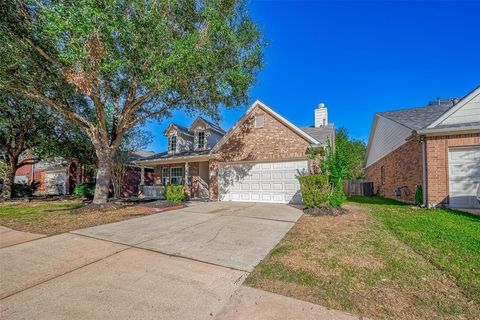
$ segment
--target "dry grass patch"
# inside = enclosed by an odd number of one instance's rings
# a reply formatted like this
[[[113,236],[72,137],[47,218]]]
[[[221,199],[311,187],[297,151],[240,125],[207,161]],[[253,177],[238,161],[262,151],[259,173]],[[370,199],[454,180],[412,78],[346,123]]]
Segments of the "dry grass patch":
[[[441,271],[398,239],[374,217],[356,205],[347,205],[349,214],[333,217],[319,217],[303,216],[287,235],[257,267],[247,279],[246,283],[251,286],[323,305],[330,308],[343,310],[370,317],[382,319],[478,319],[480,315],[480,307],[464,295],[451,276]]]
[[[7,203],[0,205],[0,225],[2,225],[15,230],[42,234],[51,235],[67,232],[78,229],[85,228],[108,223],[120,221],[140,216],[148,215],[156,212],[148,208],[144,208],[131,205],[104,211],[78,210],[84,206],[83,202],[76,200],[59,200],[57,201],[41,201],[29,202]]]

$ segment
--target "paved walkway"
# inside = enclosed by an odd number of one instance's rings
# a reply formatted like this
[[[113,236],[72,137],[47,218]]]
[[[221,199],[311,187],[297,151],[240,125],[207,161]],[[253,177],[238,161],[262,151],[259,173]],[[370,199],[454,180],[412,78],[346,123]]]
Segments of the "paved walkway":
[[[0,248],[3,248],[17,244],[45,237],[44,235],[32,233],[17,231],[11,229],[6,227],[0,226]]]
[[[259,290],[245,288],[241,286],[248,273],[277,243],[301,215],[301,211],[285,205],[214,203],[205,203],[180,210],[143,217],[22,243],[0,249],[0,319],[212,319],[220,315],[218,319],[285,319],[284,315],[296,315],[295,310],[303,310],[312,315],[321,314],[308,312],[304,302],[267,293],[258,295]],[[271,313],[283,304],[290,305],[291,313]],[[265,306],[255,311],[255,318],[248,316],[257,304]],[[344,313],[333,313],[333,317],[320,319],[335,319]]]

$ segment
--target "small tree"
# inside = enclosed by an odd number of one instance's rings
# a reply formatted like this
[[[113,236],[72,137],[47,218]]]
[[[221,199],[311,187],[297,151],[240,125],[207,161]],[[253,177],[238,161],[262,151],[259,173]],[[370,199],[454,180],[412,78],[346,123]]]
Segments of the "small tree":
[[[234,107],[247,102],[249,89],[254,82],[263,60],[262,52],[264,45],[261,34],[250,18],[245,1],[202,0],[194,1],[161,0],[157,1],[134,0],[130,1],[115,1],[5,0],[0,3],[1,18],[0,23],[0,87],[50,107],[83,129],[94,146],[98,166],[94,203],[103,203],[107,200],[110,181],[112,160],[129,130],[148,119],[155,118],[159,120],[169,115],[171,110],[181,108],[187,111],[200,111],[218,118],[218,106]],[[83,104],[76,104],[79,99]]]
[[[337,130],[335,137],[335,147],[328,141],[325,157],[321,162],[322,170],[326,173],[330,175],[331,182],[334,188],[335,196],[340,201],[344,198],[343,191],[343,180],[359,178],[363,176],[363,160],[365,155],[366,149],[365,143],[359,140],[349,138],[347,130],[343,128]]]

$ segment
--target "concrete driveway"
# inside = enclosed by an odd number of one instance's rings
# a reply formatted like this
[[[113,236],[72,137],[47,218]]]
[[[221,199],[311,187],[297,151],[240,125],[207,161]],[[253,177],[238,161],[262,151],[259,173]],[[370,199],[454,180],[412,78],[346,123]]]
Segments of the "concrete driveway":
[[[301,211],[285,205],[242,203],[201,203],[179,210],[76,231],[72,233],[38,239],[0,249],[0,318],[7,319],[211,319],[220,313],[240,286],[248,273],[279,241],[301,215]]]
[[[301,215],[301,211],[286,205],[275,204],[214,202],[198,204],[168,213],[154,215],[76,231],[74,233],[86,236],[176,256],[183,257],[243,271],[251,271],[258,263],[283,237]]]

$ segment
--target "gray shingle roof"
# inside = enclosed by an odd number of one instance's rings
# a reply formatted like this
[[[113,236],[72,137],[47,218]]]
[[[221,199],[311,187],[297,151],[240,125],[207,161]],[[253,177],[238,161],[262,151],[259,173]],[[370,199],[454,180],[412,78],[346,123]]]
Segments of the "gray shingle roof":
[[[453,106],[453,102],[449,104],[431,105],[430,106],[390,111],[376,113],[379,115],[394,121],[403,125],[413,130],[419,130],[425,128],[432,123]]]
[[[328,139],[332,139],[331,138],[334,133],[334,128],[333,124],[328,124],[327,126],[323,127],[313,127],[315,126],[301,127],[300,129],[312,137],[316,140],[321,144],[326,144]]]
[[[224,130],[217,124],[207,120],[204,118],[200,116],[199,118],[200,118],[212,128],[222,133],[225,133],[225,130]]]
[[[141,160],[162,160],[166,159],[190,156],[194,156],[203,155],[209,154],[211,149],[206,149],[208,150],[192,151],[187,151],[175,153],[171,153],[165,152],[157,153],[151,156],[140,159]]]

